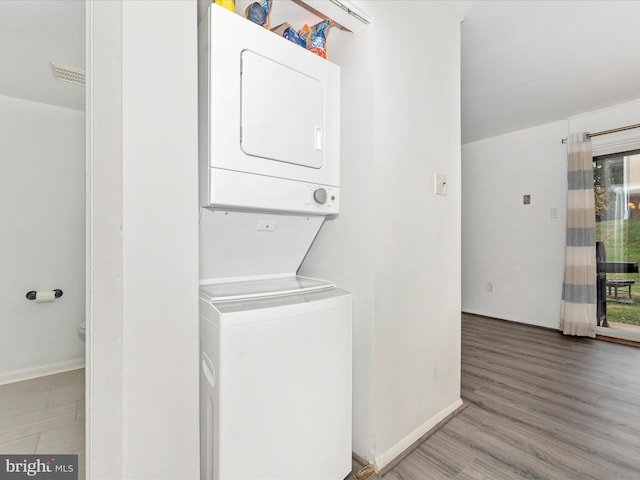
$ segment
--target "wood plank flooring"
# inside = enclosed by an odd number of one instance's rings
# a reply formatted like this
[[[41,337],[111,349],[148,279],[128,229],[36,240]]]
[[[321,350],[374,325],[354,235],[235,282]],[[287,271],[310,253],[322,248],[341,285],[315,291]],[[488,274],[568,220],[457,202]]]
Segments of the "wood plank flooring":
[[[0,454],[78,454],[79,479],[85,479],[85,415],[84,368],[62,373],[4,385],[0,385]]]
[[[469,315],[462,315],[462,396],[467,408],[430,437],[386,475],[383,480],[456,479],[460,480],[565,479],[640,480],[640,348],[594,340],[566,337],[554,331]],[[80,478],[84,478],[84,369],[32,380],[0,386],[0,453],[79,453]]]
[[[596,479],[609,480],[640,479],[640,348],[596,340],[568,337],[550,330],[462,314],[462,396],[467,408],[424,442],[383,478],[389,480],[457,479],[462,480],[496,479]]]

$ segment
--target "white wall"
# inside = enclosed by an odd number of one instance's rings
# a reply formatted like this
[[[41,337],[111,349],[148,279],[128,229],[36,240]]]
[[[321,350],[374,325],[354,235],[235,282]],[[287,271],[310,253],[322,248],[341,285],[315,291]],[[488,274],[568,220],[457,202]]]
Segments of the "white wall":
[[[91,314],[89,379],[89,469],[93,478],[187,479],[199,478],[198,363],[198,259],[197,143],[197,18],[195,1],[176,0],[153,3],[131,0],[124,2],[91,2],[88,15],[91,31],[89,72],[92,133],[91,145],[92,173],[90,310]],[[104,287],[122,309],[112,309],[100,287]],[[103,82],[102,73],[113,76],[113,83]],[[104,230],[102,220],[115,229]],[[122,176],[110,173],[109,165]]]
[[[579,132],[599,132],[637,124],[640,117],[640,100],[638,100],[602,109],[569,118],[569,128],[572,133]],[[635,150],[640,148],[640,129],[636,128],[628,130],[595,137],[591,139],[594,156]]]
[[[84,366],[84,344],[77,335],[77,328],[84,319],[84,264],[85,260],[84,237],[85,220],[84,189],[85,160],[84,112],[0,96],[0,212],[2,227],[0,294],[0,321],[2,328],[0,339],[0,383],[18,380]],[[29,290],[49,291],[60,288],[65,294],[56,302],[39,304],[24,297]]]
[[[123,478],[122,453],[122,406],[123,400],[122,371],[123,367],[122,348],[123,317],[122,304],[122,158],[122,15],[121,2],[108,2],[88,0],[86,6],[87,44],[87,86],[86,90],[87,136],[87,339],[86,397],[86,446],[87,478],[97,480]]]
[[[342,160],[341,177],[341,210],[339,216],[325,222],[300,271],[304,275],[330,279],[353,294],[353,451],[363,458],[373,459],[375,454],[373,441],[374,391],[374,337],[375,333],[374,296],[374,240],[373,236],[374,214],[374,146],[372,139],[374,110],[372,105],[374,77],[373,28],[363,28],[356,35],[333,29],[330,34],[329,46],[332,60],[341,66],[341,156]]]
[[[375,97],[375,224],[373,232],[376,241],[375,302],[376,320],[375,357],[376,385],[375,405],[376,447],[379,463],[385,463],[398,453],[398,446],[409,446],[414,432],[425,433],[433,419],[459,401],[460,371],[460,18],[442,4],[407,2],[401,5],[375,2]],[[436,172],[448,175],[448,197],[434,196],[433,179]],[[406,32],[412,32],[416,37],[408,40]]]
[[[195,1],[174,0],[154,3],[151,10],[146,0],[126,0],[122,6],[123,81],[122,86],[123,124],[123,276],[123,469],[126,478],[168,479],[195,478],[199,475],[198,342],[198,233],[197,42],[197,13]]]
[[[554,328],[558,328],[564,261],[566,194],[566,148],[560,141],[567,136],[567,121],[562,121],[467,144],[462,149],[463,166],[462,211],[462,310],[467,312]],[[531,195],[531,205],[523,205],[524,194]],[[551,208],[558,208],[559,218],[551,218]],[[488,291],[488,283],[493,285],[493,292]]]
[[[596,132],[637,124],[640,113],[640,98],[638,100],[617,105],[574,116],[569,118],[570,130],[572,133],[579,132]],[[606,136],[592,138],[592,142],[600,142],[606,140]],[[628,131],[633,132],[638,133],[638,129]]]
[[[564,266],[566,215],[566,147],[560,141],[570,132],[595,132],[635,124],[640,116],[640,100],[576,116],[569,119],[466,144],[462,147],[463,183],[462,210],[462,309],[466,312],[558,329]],[[593,148],[601,154],[640,147],[640,130],[632,130],[625,133],[592,138]],[[522,205],[523,194],[531,194],[531,205]],[[559,208],[559,219],[551,219],[551,208]],[[493,284],[493,292],[487,292],[487,283]]]
[[[459,16],[447,5],[436,2],[358,2],[357,6],[374,17],[374,23],[352,36],[332,31],[328,42],[335,62],[342,66],[342,199],[340,216],[324,225],[299,273],[332,279],[354,293],[354,452],[382,468],[459,405],[460,359],[460,211]],[[448,197],[433,195],[433,178],[435,171],[448,175]]]

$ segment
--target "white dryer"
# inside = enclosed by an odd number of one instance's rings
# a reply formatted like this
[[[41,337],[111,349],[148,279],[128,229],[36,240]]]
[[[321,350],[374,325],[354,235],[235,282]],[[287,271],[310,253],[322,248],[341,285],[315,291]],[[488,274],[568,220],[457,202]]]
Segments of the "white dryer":
[[[340,194],[340,67],[249,21],[213,3],[199,28],[199,93],[200,205],[206,207],[294,212],[316,215],[338,214]]]
[[[202,479],[283,480],[341,480],[351,472],[351,295],[328,282],[301,277],[290,277],[277,279],[202,286],[200,291],[201,401],[201,475]]]

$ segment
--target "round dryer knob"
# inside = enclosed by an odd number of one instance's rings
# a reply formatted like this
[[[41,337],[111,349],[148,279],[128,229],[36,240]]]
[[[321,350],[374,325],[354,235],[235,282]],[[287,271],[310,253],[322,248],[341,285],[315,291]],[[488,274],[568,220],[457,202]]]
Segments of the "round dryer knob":
[[[318,203],[321,204],[325,204],[327,200],[327,191],[323,188],[319,188],[314,191],[313,196],[314,200]]]

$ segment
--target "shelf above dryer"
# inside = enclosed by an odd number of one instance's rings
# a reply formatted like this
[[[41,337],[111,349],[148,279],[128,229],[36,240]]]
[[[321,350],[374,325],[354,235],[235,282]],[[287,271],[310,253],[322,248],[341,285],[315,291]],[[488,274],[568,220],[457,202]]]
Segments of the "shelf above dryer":
[[[355,33],[361,28],[368,24],[372,23],[372,18],[365,13],[355,8],[347,2],[339,0],[290,0],[294,3],[300,6],[313,14],[320,19],[329,18],[335,22],[335,26],[343,30]]]

